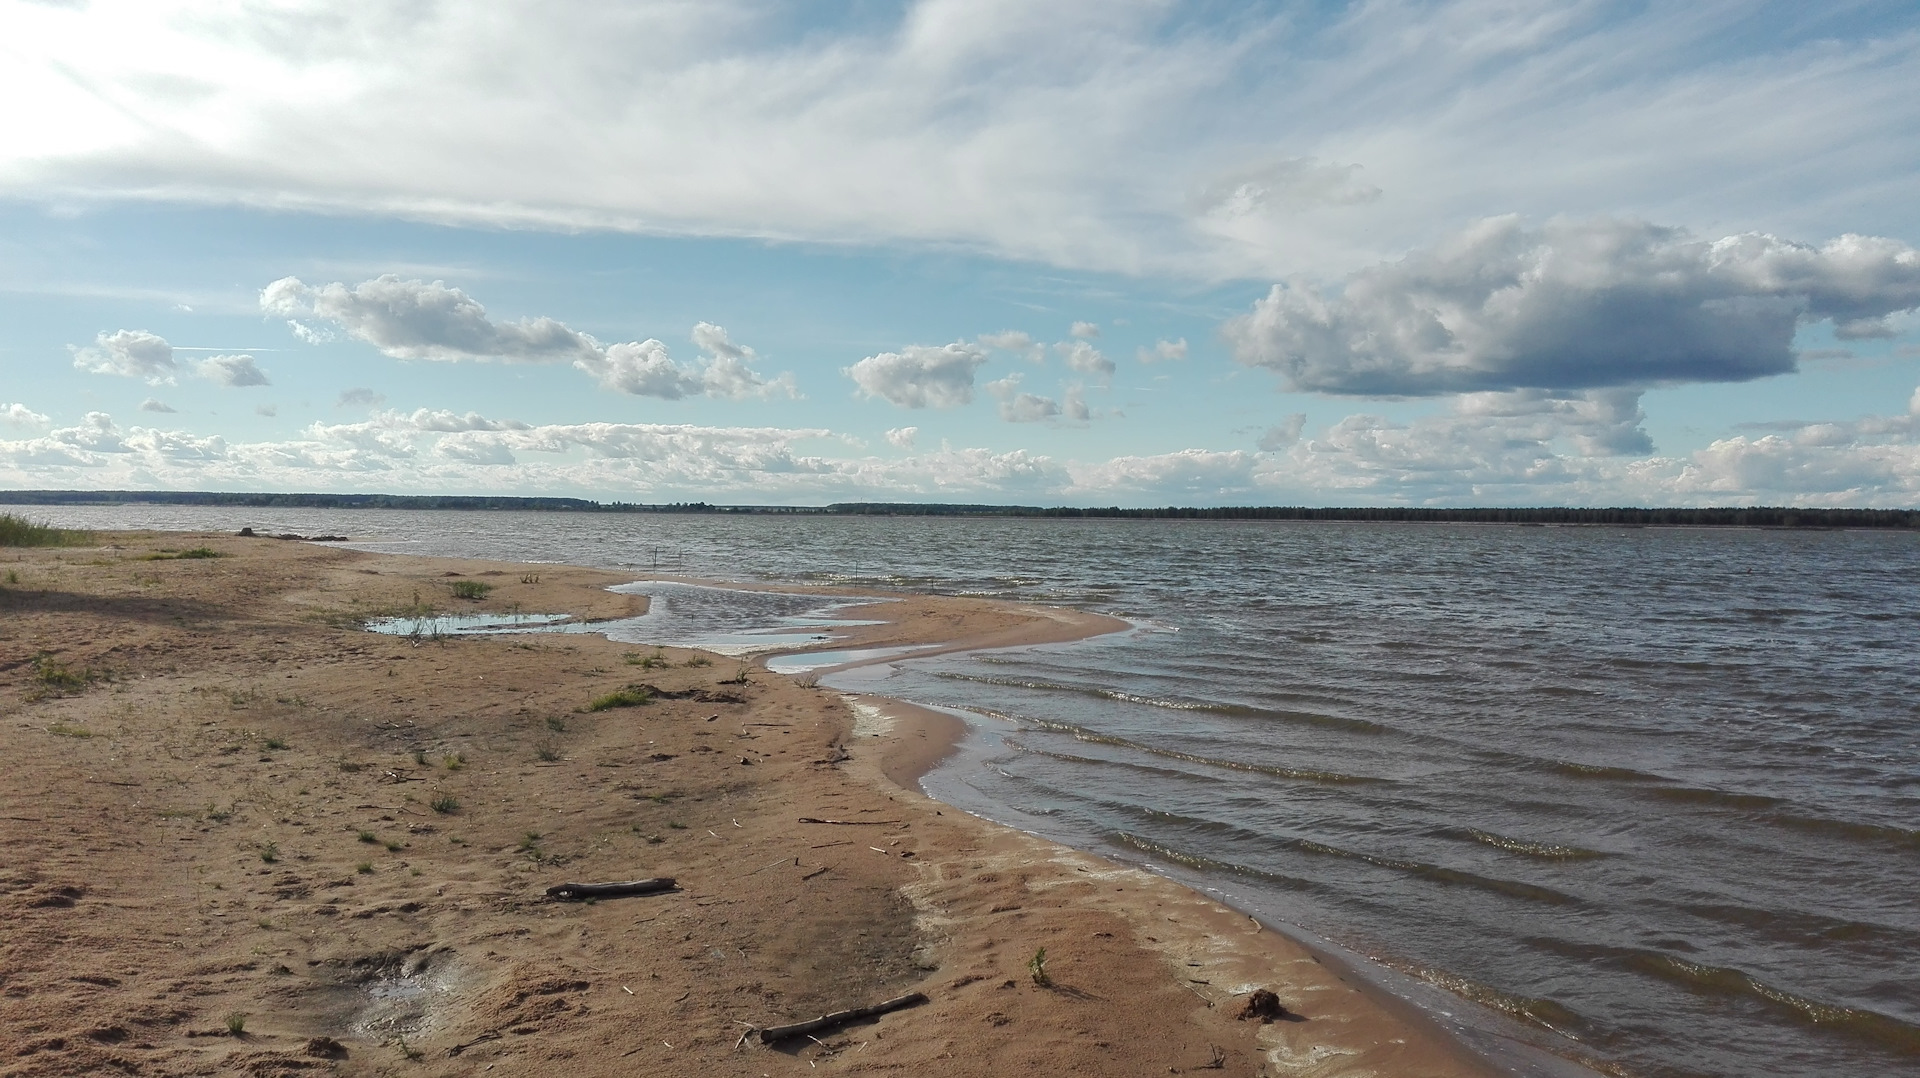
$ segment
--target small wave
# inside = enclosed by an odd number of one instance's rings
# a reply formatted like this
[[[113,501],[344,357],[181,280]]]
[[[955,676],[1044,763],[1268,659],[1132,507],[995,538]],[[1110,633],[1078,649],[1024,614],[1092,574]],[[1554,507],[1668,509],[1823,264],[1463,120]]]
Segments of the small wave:
[[[1291,768],[1216,758],[1148,745],[1131,739],[1098,733],[1072,724],[1028,718],[1023,721],[1032,726],[1069,734],[1082,742],[1126,748],[1160,757],[1208,766],[1287,779],[1337,785],[1386,784],[1393,780],[1367,776],[1357,776],[1320,770]]]
[[[1473,828],[1443,828],[1435,832],[1440,837],[1469,840],[1527,856],[1550,860],[1579,860],[1609,857],[1610,853],[1578,847],[1517,839]]]
[[[1783,799],[1767,795],[1736,792],[1700,787],[1669,786],[1650,790],[1651,795],[1663,799],[1683,803],[1703,804],[1715,807],[1738,809],[1762,809],[1785,804]]]
[[[1585,1040],[1592,1027],[1588,1021],[1572,1009],[1552,1000],[1527,996],[1499,989],[1451,972],[1385,959],[1375,958],[1383,964],[1472,1002],[1574,1040]]]
[[[1029,678],[1002,677],[951,671],[931,671],[933,677],[1040,692],[1066,693],[1172,710],[1199,712],[1240,718],[1271,719],[1346,730],[1361,733],[1376,734],[1388,732],[1385,726],[1368,720],[1310,712],[1284,711],[1241,705],[1174,699],[1090,686],[1072,685]]]
[[[1681,905],[1685,912],[1714,921],[1758,930],[1771,942],[1784,941],[1807,947],[1826,947],[1836,943],[1855,943],[1892,949],[1897,953],[1920,954],[1920,933],[1892,926],[1834,917],[1802,910],[1768,910],[1732,904],[1702,904]]]
[[[1545,764],[1548,770],[1574,779],[1592,779],[1644,783],[1664,783],[1672,781],[1660,775],[1617,766],[1585,764],[1572,761],[1554,760]]]
[[[1299,890],[1325,890],[1324,885],[1311,881],[1190,852],[1123,831],[1109,832],[1105,837],[1115,844],[1164,860],[1202,871],[1228,874],[1255,879]]]
[[[1466,886],[1518,898],[1555,905],[1585,905],[1584,901],[1576,896],[1545,887],[1422,862],[1382,857],[1333,846],[1307,839],[1297,839],[1287,844],[1298,850],[1360,861],[1403,872],[1439,883]]]
[[[1760,1003],[1777,1013],[1810,1026],[1836,1030],[1908,1055],[1920,1055],[1920,1026],[1871,1010],[1818,1000],[1782,989],[1738,969],[1693,962],[1660,952],[1558,940],[1528,939],[1528,943],[1565,954],[1599,960],[1662,980],[1700,996],[1743,999]]]
[[[1759,817],[1768,822],[1787,828],[1835,836],[1857,841],[1888,844],[1910,848],[1920,847],[1920,830],[1889,825],[1871,824],[1786,813],[1774,813]]]

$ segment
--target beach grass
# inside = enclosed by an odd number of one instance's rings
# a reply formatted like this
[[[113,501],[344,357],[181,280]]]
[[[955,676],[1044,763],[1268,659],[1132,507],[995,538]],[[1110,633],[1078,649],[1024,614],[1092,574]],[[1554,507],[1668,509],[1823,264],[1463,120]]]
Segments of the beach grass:
[[[0,512],[0,547],[45,547],[82,545],[92,540],[92,532],[81,530],[61,529],[38,523],[14,514]]]

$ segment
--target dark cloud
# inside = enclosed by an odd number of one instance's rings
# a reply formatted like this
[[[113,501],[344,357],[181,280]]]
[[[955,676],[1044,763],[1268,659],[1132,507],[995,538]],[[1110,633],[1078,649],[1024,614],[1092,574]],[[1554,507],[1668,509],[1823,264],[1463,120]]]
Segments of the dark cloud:
[[[1433,249],[1359,271],[1333,297],[1300,280],[1276,285],[1250,312],[1225,324],[1224,333],[1239,362],[1278,371],[1291,389],[1342,395],[1393,397],[1511,389],[1573,390],[1686,382],[1742,381],[1794,370],[1794,331],[1804,322],[1831,320],[1842,337],[1876,336],[1886,330],[1886,316],[1920,306],[1920,251],[1891,239],[1846,235],[1817,248],[1756,234],[1700,241],[1677,229],[1630,221],[1557,221],[1531,231],[1509,216],[1484,221]]]

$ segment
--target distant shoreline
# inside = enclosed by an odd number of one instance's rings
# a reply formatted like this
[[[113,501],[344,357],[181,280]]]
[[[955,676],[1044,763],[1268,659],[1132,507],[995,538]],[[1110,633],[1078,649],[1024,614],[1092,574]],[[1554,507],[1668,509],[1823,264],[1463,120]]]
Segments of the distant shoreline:
[[[221,507],[698,514],[703,515],[929,516],[1078,519],[1219,520],[1660,527],[1713,527],[1920,530],[1920,509],[1769,507],[1342,507],[1272,506],[1180,507],[1057,507],[938,503],[845,502],[819,506],[721,505],[703,502],[635,503],[558,497],[95,490],[0,490],[0,505],[82,506],[147,504]]]

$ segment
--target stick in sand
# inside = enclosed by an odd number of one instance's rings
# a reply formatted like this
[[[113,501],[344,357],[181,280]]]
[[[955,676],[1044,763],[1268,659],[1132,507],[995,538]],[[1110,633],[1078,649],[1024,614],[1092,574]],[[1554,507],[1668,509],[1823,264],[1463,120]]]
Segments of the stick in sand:
[[[577,901],[592,898],[650,894],[671,891],[677,888],[676,881],[672,878],[661,877],[632,881],[589,884],[568,882],[547,888],[545,893],[549,898],[564,901]]]
[[[864,1018],[874,1017],[927,1002],[929,998],[923,993],[915,992],[873,1005],[834,1012],[809,1021],[759,1029],[761,1043],[767,1044],[828,1029]]]

